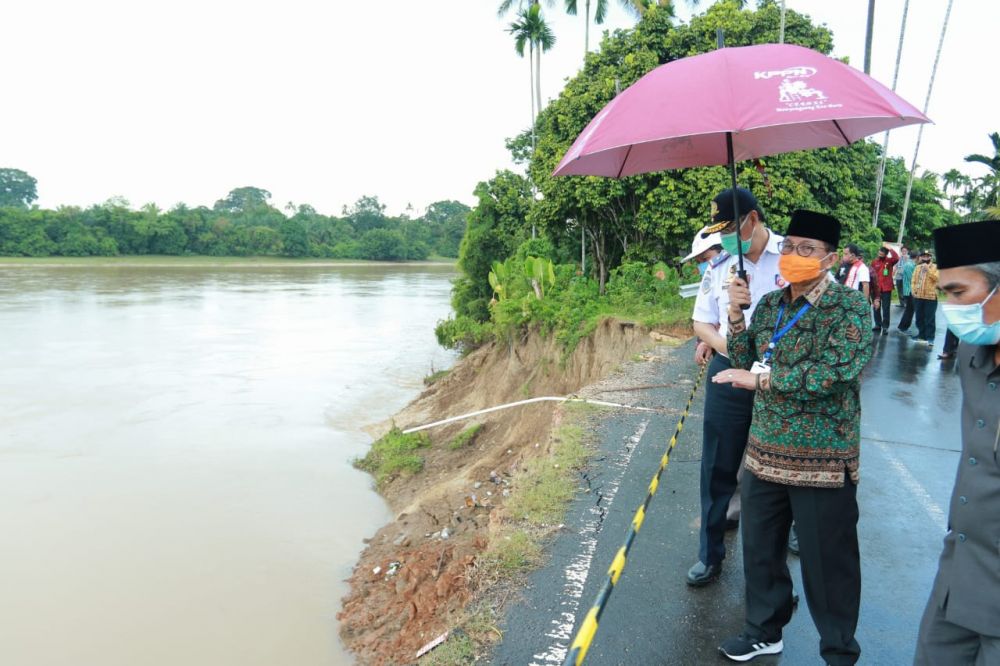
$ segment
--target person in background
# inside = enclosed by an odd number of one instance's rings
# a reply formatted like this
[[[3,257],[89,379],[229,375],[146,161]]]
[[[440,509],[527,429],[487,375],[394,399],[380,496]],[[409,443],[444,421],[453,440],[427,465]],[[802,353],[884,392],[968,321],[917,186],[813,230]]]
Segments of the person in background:
[[[834,274],[834,279],[841,284],[845,284],[852,264],[848,257],[848,251],[845,249],[840,255],[838,259],[836,254],[835,259],[836,272]]]
[[[730,329],[728,347],[733,368],[712,375],[712,384],[728,385],[755,394],[753,419],[746,452],[742,529],[746,594],[744,632],[723,642],[719,650],[733,661],[746,661],[762,654],[775,654],[783,651],[782,632],[793,612],[792,580],[785,560],[785,544],[793,518],[797,526],[805,596],[820,638],[820,653],[825,663],[838,666],[857,663],[861,650],[855,637],[860,603],[861,573],[857,528],[859,511],[856,497],[860,459],[861,373],[872,354],[869,305],[861,292],[833,282],[827,273],[840,235],[840,221],[822,213],[800,210],[794,212],[781,248],[780,272],[788,287],[763,296],[749,324],[739,306],[751,298],[743,280],[732,281],[727,318]]]
[[[847,272],[843,284],[849,288],[858,290],[862,292],[867,301],[870,297],[870,285],[871,281],[870,272],[868,266],[864,263],[862,250],[855,244],[848,244],[843,253],[845,261],[847,265]]]
[[[1000,246],[1000,221],[983,221],[935,229],[934,240],[940,267],[940,286],[947,299],[942,308],[950,328],[960,340],[957,365],[962,388],[961,453],[949,510],[948,527],[935,581],[920,625],[914,662],[916,666],[964,664],[982,666],[1000,664],[1000,451]]]
[[[946,332],[942,353],[936,357],[940,360],[949,360],[954,358],[959,345],[959,339],[949,328]]]
[[[711,203],[711,224],[704,233],[720,233],[724,252],[713,262],[703,278],[692,317],[695,334],[715,352],[708,364],[707,374],[712,375],[730,368],[726,339],[728,328],[724,320],[729,304],[728,286],[736,277],[738,264],[737,243],[741,244],[752,297],[745,317],[752,318],[754,305],[765,294],[784,285],[778,269],[780,237],[765,227],[763,212],[753,194],[745,188],[736,188],[740,219],[735,219],[732,189],[723,190]],[[712,583],[720,576],[726,552],[724,540],[728,506],[737,484],[737,475],[746,445],[753,408],[753,393],[728,386],[710,384],[706,387],[700,484],[701,518],[698,561],[690,567],[685,580],[689,586],[698,587]]]
[[[883,246],[879,248],[876,259],[871,263],[871,276],[873,288],[873,308],[874,324],[873,331],[881,330],[881,335],[888,335],[890,320],[890,311],[893,286],[893,271],[899,260],[899,256],[891,248]]]
[[[719,256],[723,251],[720,234],[717,232],[702,236],[709,227],[705,226],[697,233],[692,241],[691,252],[682,259],[681,264],[693,260],[697,263],[700,276],[704,276],[713,259]]]
[[[914,308],[912,293],[912,278],[915,267],[915,263],[908,253],[901,260],[897,267],[900,271],[902,280],[901,302],[905,308],[897,328],[898,331],[905,333],[909,328],[913,320]]]
[[[905,246],[901,246],[899,254],[900,258],[893,270],[893,278],[896,289],[898,302],[896,307],[902,308],[906,306],[904,305],[903,280],[903,268],[909,257],[909,249]]]
[[[706,273],[716,259],[721,259],[724,253],[719,232],[707,233],[707,226],[698,231],[692,241],[691,252],[681,260],[681,264],[692,260],[697,261],[699,272],[703,280]],[[715,351],[709,344],[699,339],[695,352],[695,362],[702,366],[710,360]]]
[[[911,338],[928,346],[932,347],[936,331],[937,287],[939,278],[937,266],[933,262],[930,249],[925,249],[920,254],[911,280],[911,293],[914,300],[914,313],[918,332]]]
[[[719,232],[709,233],[706,225],[695,236],[692,242],[691,252],[682,259],[682,263],[692,260],[698,262],[699,273],[703,276],[713,263],[720,262],[729,255],[723,251]],[[739,481],[742,475],[742,467],[737,475],[737,488],[732,497],[727,508],[725,528],[727,531],[737,528],[740,514]],[[697,364],[703,366],[710,361],[716,351],[706,342],[699,339],[695,349],[694,359]]]

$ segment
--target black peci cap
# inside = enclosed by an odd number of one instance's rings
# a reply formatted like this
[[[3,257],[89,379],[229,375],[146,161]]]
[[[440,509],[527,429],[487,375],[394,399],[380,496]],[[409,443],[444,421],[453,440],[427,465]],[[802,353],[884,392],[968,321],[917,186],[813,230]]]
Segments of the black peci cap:
[[[834,247],[838,247],[841,231],[841,222],[836,218],[826,214],[813,211],[799,209],[793,212],[786,235],[803,237],[822,241]]]
[[[939,228],[933,231],[935,248],[937,253],[937,268],[951,268],[1000,261],[1000,220],[986,220]]]
[[[734,219],[732,188],[726,188],[711,201],[711,223],[702,233],[703,237],[720,231]],[[744,216],[755,209],[762,220],[764,216],[757,200],[749,189],[738,187],[736,193],[740,216]]]

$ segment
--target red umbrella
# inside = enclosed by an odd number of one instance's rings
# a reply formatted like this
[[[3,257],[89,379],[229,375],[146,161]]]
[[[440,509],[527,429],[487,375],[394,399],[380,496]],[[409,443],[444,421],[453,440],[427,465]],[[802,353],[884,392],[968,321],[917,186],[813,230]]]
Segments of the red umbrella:
[[[843,63],[806,48],[788,44],[769,44],[725,49],[673,61],[652,70],[608,103],[592,120],[565,154],[553,175],[598,175],[618,178],[631,175],[688,167],[729,164],[733,189],[736,187],[735,161],[797,150],[847,145],[866,136],[910,124],[930,122],[923,113],[877,81]]]

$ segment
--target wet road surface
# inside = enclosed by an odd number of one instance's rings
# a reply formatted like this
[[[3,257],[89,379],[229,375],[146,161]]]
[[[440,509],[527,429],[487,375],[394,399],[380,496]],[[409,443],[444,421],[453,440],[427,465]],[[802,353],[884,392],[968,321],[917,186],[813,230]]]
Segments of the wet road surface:
[[[864,374],[859,536],[862,565],[862,603],[857,637],[862,647],[861,664],[911,664],[918,623],[935,575],[959,453],[960,388],[954,361],[937,361],[943,343],[944,323],[939,316],[937,341],[932,349],[895,332],[875,339],[875,353]],[[700,390],[620,580],[606,608],[585,663],[589,664],[693,665],[731,663],[716,652],[720,641],[741,631],[743,615],[743,579],[739,530],[727,534],[727,556],[719,582],[696,590],[685,585],[685,572],[698,558],[699,472],[704,391]],[[571,506],[565,529],[552,546],[549,563],[533,574],[522,599],[508,610],[504,639],[494,654],[493,664],[561,664],[567,646],[592,602],[641,502],[689,394],[696,373],[690,343],[670,353],[661,370],[662,383],[677,383],[673,388],[632,393],[634,403],[670,407],[677,415],[610,413],[601,420],[597,433],[601,451],[585,478],[587,492]],[[820,665],[819,639],[803,599],[784,633],[784,654],[754,659],[753,664]],[[803,590],[797,557],[788,556],[796,591]]]

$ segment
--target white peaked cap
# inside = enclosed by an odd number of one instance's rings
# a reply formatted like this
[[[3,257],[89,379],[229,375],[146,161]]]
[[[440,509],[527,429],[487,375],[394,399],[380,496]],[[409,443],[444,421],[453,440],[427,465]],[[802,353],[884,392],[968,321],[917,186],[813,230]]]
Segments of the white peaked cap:
[[[719,232],[711,234],[704,238],[701,235],[708,229],[707,225],[696,233],[692,242],[692,252],[682,259],[682,263],[687,261],[716,245],[721,245],[721,237]]]

